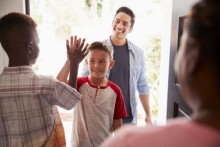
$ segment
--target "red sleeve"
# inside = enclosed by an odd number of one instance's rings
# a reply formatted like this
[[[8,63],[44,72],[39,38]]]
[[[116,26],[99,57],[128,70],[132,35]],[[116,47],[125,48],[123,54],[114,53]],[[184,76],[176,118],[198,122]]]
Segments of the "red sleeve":
[[[78,77],[77,80],[77,91],[79,91],[79,89],[84,83],[88,81],[88,77]]]
[[[79,89],[87,80],[88,82],[88,77],[78,77],[77,80],[77,89],[76,89],[79,93]],[[68,79],[66,83],[69,85],[69,81]]]
[[[115,92],[117,96],[116,99],[115,107],[114,112],[114,119],[118,119],[122,118],[127,117],[127,114],[124,101],[124,98],[120,88],[115,84],[113,82],[109,81],[109,84],[111,87]]]

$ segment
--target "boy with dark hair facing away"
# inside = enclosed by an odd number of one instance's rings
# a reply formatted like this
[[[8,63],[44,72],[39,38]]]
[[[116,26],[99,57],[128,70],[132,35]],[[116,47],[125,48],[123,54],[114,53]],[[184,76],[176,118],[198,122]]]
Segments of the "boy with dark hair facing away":
[[[79,77],[77,81],[77,89],[82,95],[82,99],[79,105],[77,105],[74,111],[73,132],[72,142],[71,146],[78,147],[96,147],[100,145],[105,139],[108,136],[115,130],[121,126],[122,126],[122,118],[127,116],[122,93],[119,87],[115,84],[107,79],[106,76],[107,71],[111,69],[114,65],[113,54],[113,50],[101,42],[94,42],[89,45],[87,58],[85,60],[89,70],[90,74],[85,77]],[[64,66],[57,77],[60,81],[66,81],[67,77],[69,73],[69,61],[67,60]]]
[[[54,110],[57,110],[53,106],[57,105],[65,109],[71,109],[81,100],[81,95],[75,89],[64,83],[58,81],[54,78],[50,76],[37,75],[31,67],[36,61],[39,53],[39,46],[38,48],[39,41],[38,34],[36,29],[37,25],[33,19],[29,16],[21,13],[12,12],[4,16],[0,19],[0,41],[2,46],[9,58],[9,66],[5,67],[0,77],[0,146],[15,146],[19,147],[28,146],[65,146],[65,135],[56,128],[56,118],[60,115],[54,115]],[[68,50],[68,54],[70,57],[70,64],[79,64],[80,60],[75,58],[73,50]],[[76,78],[69,79],[74,87]],[[71,68],[70,73],[76,72],[74,68]],[[76,50],[82,52],[86,50]],[[86,54],[83,53],[83,58]],[[83,47],[83,45],[78,47]]]

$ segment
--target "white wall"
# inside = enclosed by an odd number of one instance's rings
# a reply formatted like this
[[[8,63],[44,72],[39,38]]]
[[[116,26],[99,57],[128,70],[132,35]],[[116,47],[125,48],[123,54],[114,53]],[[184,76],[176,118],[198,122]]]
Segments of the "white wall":
[[[24,0],[0,0],[0,17],[1,17],[6,14],[10,12],[18,12],[25,13],[25,4]],[[8,58],[3,49],[2,48],[1,44],[0,47],[0,73],[1,73],[4,67],[8,65]]]
[[[159,125],[163,125],[166,123],[167,105],[168,87],[168,81],[169,65],[170,45],[171,31],[171,27],[172,9],[172,0],[162,0],[162,7],[163,17],[162,21],[163,25],[161,40],[161,51],[160,78],[160,93],[158,103],[158,117],[157,122]]]

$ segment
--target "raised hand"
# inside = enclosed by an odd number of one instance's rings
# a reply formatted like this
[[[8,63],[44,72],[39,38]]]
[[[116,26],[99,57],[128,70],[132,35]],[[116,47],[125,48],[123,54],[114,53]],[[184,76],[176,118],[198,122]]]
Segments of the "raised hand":
[[[77,39],[77,36],[71,36],[70,41],[68,40],[66,40],[66,45],[68,57],[69,61],[75,64],[79,64],[84,58],[87,54],[88,52],[87,50],[88,44],[85,45],[85,39],[81,40],[81,38]]]
[[[70,41],[68,39],[66,42],[66,46],[67,50],[68,58],[70,64],[69,65],[70,76],[69,77],[69,85],[73,87],[74,88],[76,88],[77,84],[77,76],[79,63],[81,62],[88,53],[87,46],[88,48],[88,44],[85,45],[85,39],[81,40],[81,38],[77,39],[77,36],[71,36]],[[66,74],[62,74],[65,75],[66,77]],[[66,71],[65,73],[67,73]]]

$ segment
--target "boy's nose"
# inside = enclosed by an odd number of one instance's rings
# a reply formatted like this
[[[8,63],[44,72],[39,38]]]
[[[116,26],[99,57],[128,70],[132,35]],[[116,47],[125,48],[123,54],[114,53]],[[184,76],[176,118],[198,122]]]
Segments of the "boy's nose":
[[[99,65],[99,63],[97,62],[95,62],[94,67],[98,67]]]

